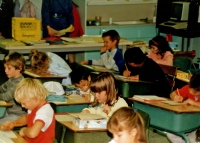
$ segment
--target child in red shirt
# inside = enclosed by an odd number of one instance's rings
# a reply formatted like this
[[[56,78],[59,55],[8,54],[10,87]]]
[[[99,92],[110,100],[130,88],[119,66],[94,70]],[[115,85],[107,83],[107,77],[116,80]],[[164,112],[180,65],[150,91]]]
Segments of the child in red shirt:
[[[196,73],[198,74],[193,75],[190,80],[189,84],[185,86],[178,90],[173,91],[170,95],[170,98],[175,101],[178,102],[182,102],[186,104],[188,104],[200,107],[200,102],[199,104],[200,100],[200,73]],[[183,102],[183,101],[185,98],[186,100]]]
[[[185,86],[178,90],[178,89],[174,91],[170,94],[170,98],[174,101],[179,102],[184,102],[182,103],[187,104],[195,106],[200,107],[200,73],[196,73],[198,74],[193,75],[190,80],[189,84]],[[169,140],[173,143],[185,143],[185,141],[180,137],[176,135],[169,133],[167,133],[167,136]],[[189,133],[188,134],[188,138],[191,143],[196,143],[196,130]],[[183,101],[184,100],[186,101]]]
[[[16,101],[20,102],[22,106],[23,107],[27,109],[28,109],[28,114],[19,118],[13,122],[7,122],[2,125],[1,129],[4,130],[11,130],[13,127],[21,125],[27,125],[27,127],[24,127],[20,129],[19,134],[25,138],[27,142],[32,143],[52,143],[55,137],[55,117],[54,112],[49,103],[45,100],[48,93],[44,86],[42,84],[39,80],[35,79],[25,78],[27,79],[24,79],[17,85],[15,93],[15,97]]]

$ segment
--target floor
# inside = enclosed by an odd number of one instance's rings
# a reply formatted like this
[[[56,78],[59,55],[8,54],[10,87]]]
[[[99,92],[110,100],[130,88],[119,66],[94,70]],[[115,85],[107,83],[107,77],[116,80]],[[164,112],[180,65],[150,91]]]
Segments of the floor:
[[[150,130],[149,128],[149,143],[171,143],[167,138],[167,137],[158,133],[154,133],[151,128]]]

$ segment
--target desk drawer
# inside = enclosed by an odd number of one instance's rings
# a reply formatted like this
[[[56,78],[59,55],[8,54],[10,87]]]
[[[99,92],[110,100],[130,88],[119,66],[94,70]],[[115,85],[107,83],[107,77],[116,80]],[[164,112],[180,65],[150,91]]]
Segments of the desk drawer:
[[[141,110],[149,114],[150,116],[150,126],[152,126],[159,129],[176,133],[185,132],[191,131],[192,130],[196,128],[200,125],[200,113],[182,113],[180,114],[166,110],[164,110],[160,108],[147,105],[136,102],[134,102],[134,108],[140,109]]]

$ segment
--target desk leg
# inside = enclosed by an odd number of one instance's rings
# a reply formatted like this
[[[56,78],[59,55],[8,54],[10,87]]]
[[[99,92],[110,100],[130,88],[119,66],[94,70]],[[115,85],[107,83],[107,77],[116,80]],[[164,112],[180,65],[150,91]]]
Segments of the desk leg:
[[[179,136],[183,137],[183,139],[184,139],[186,143],[190,143],[190,142],[187,135],[184,134],[186,133],[178,133]]]
[[[184,37],[182,37],[182,51],[184,51]]]
[[[187,52],[189,50],[190,42],[190,38],[187,38]]]

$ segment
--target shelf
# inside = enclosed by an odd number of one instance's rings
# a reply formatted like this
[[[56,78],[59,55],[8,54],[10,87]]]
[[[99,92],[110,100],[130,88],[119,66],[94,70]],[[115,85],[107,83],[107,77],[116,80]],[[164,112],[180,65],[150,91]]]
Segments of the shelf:
[[[150,4],[155,3],[156,5],[157,1],[158,0],[87,0],[87,5],[114,5],[129,4]]]

